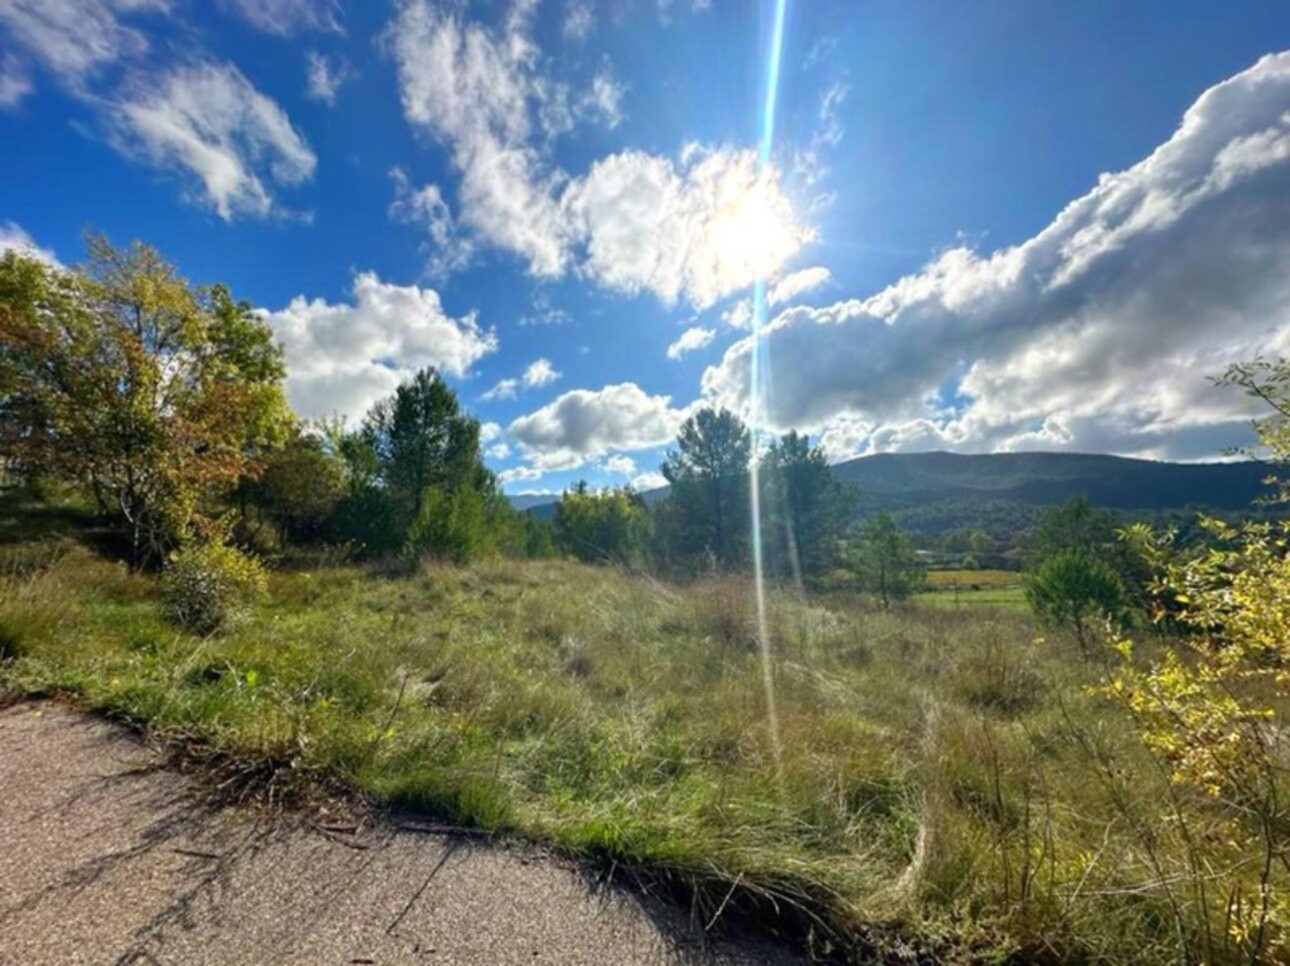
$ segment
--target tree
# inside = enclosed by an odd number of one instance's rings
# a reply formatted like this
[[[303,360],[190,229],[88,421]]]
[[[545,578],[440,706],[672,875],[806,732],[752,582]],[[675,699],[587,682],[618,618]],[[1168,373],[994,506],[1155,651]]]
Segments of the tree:
[[[1089,622],[1100,617],[1114,617],[1123,607],[1125,593],[1123,583],[1111,566],[1085,549],[1073,548],[1060,551],[1049,557],[1025,579],[1025,594],[1036,614],[1048,625],[1073,631],[1082,653],[1089,654]]]
[[[1145,586],[1149,578],[1141,555],[1119,538],[1115,518],[1108,511],[1094,507],[1084,496],[1077,496],[1045,513],[1026,563],[1032,573],[1041,567],[1046,560],[1069,551],[1076,551],[1104,562],[1119,580],[1123,600],[1132,600],[1138,606],[1145,604]]]
[[[464,564],[493,551],[496,546],[494,535],[488,524],[487,495],[475,486],[467,484],[450,489],[439,486],[430,486],[424,491],[419,514],[409,531],[405,550],[415,558],[429,557]]]
[[[1067,550],[1078,550],[1097,556],[1115,544],[1115,522],[1109,512],[1095,508],[1084,496],[1076,496],[1064,503],[1047,511],[1037,531],[1031,556],[1032,562],[1037,564],[1050,557]]]
[[[479,451],[479,422],[460,411],[457,395],[431,367],[418,371],[411,379],[401,383],[393,395],[372,406],[361,427],[361,439],[369,449],[380,482],[387,487],[400,511],[411,520],[420,516],[426,492],[432,487],[448,492],[463,486],[482,487],[484,469]],[[365,455],[355,451],[356,460]]]
[[[318,539],[345,495],[345,480],[341,463],[326,451],[324,441],[316,435],[299,434],[267,460],[261,478],[252,485],[252,498],[264,513],[277,525],[281,542],[285,545],[304,539]]]
[[[763,536],[766,547],[766,563],[771,573],[792,575],[800,582],[803,577],[817,575],[833,564],[836,558],[838,541],[853,513],[856,501],[855,489],[835,480],[821,446],[812,447],[807,436],[791,431],[772,443],[760,461],[759,478],[762,492]]]
[[[661,469],[670,484],[679,549],[689,557],[709,555],[721,566],[730,567],[742,563],[745,557],[749,530],[749,463],[751,452],[751,436],[745,424],[731,411],[705,408],[688,418],[679,431],[676,448],[668,453]]]
[[[651,519],[640,497],[630,487],[592,491],[582,481],[571,490],[566,490],[556,507],[554,522],[556,540],[561,549],[585,562],[633,562],[642,555],[648,543],[652,526]]]
[[[1146,662],[1138,659],[1132,639],[1121,635],[1111,641],[1123,660],[1104,690],[1133,714],[1145,745],[1156,753],[1176,784],[1211,801],[1209,839],[1229,843],[1238,866],[1253,861],[1258,883],[1251,889],[1246,878],[1212,884],[1220,906],[1209,913],[1226,921],[1225,937],[1234,940],[1248,963],[1279,958],[1290,923],[1290,911],[1280,899],[1290,847],[1290,823],[1285,803],[1285,738],[1289,728],[1286,699],[1290,683],[1290,523],[1248,522],[1236,528],[1214,519],[1201,520],[1211,545],[1201,552],[1176,553],[1174,535],[1156,533],[1146,526],[1132,527],[1131,536],[1158,572],[1148,589],[1157,597],[1157,620],[1170,620],[1178,633],[1164,639],[1160,658]],[[1239,386],[1268,405],[1273,414],[1254,423],[1260,442],[1276,466],[1290,461],[1290,360],[1233,366],[1219,384]],[[1272,502],[1290,500],[1284,481]],[[1207,949],[1191,958],[1215,959]]]
[[[47,266],[12,251],[0,258],[0,441],[6,458],[32,472],[81,483],[95,495],[102,510],[119,516],[128,527],[134,566],[155,560],[196,526],[216,500],[244,476],[257,474],[262,457],[285,439],[294,423],[282,392],[283,356],[270,331],[245,302],[235,301],[224,287],[194,288],[153,248],[138,242],[119,250],[99,235],[88,237],[88,265],[69,272]]]
[[[862,589],[876,595],[885,609],[893,603],[905,600],[922,587],[925,581],[925,570],[919,562],[907,536],[897,528],[889,514],[876,514],[865,521],[859,540],[849,548],[849,561]]]

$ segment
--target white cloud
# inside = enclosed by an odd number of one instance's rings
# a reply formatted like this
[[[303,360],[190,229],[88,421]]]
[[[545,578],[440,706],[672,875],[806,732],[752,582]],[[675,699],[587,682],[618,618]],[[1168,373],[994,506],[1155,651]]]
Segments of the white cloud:
[[[13,221],[0,222],[0,255],[10,250],[16,250],[20,253],[43,262],[52,267],[61,267],[61,264],[51,250],[39,246],[24,229]]]
[[[504,460],[510,457],[511,453],[510,446],[504,442],[499,442],[489,446],[486,451],[489,457],[496,460]]]
[[[518,481],[534,481],[540,479],[543,475],[543,470],[527,466],[518,466],[513,468],[501,471],[498,475],[498,481],[504,485]]]
[[[589,35],[595,24],[594,10],[589,0],[566,0],[563,33],[567,38],[577,41],[582,41]]]
[[[118,147],[159,167],[183,170],[197,179],[197,197],[227,221],[240,215],[266,215],[276,205],[270,186],[295,186],[312,177],[316,164],[315,155],[276,102],[263,95],[231,64],[204,63],[177,68],[162,76],[136,80],[125,97],[113,106],[114,140]]]
[[[577,237],[585,242],[584,273],[606,288],[630,294],[649,291],[669,306],[682,298],[700,309],[778,269],[814,236],[798,224],[775,173],[759,180],[757,158],[753,151],[728,149],[705,150],[691,147],[676,161],[631,150],[599,159],[584,178],[571,185],[563,198]]]
[[[486,444],[491,442],[500,438],[503,432],[501,426],[495,422],[483,422],[480,427],[480,439],[481,443]]]
[[[494,332],[481,329],[474,314],[454,318],[445,313],[438,293],[431,289],[385,283],[373,272],[362,272],[354,279],[352,303],[329,303],[322,299],[296,298],[284,309],[266,314],[266,319],[285,348],[288,368],[287,393],[296,411],[308,417],[335,414],[358,416],[421,367],[432,366],[451,376],[464,376],[475,362],[498,347]]]
[[[562,374],[553,367],[549,360],[543,358],[539,358],[529,365],[525,370],[522,377],[523,384],[530,389],[548,385],[560,379]]]
[[[813,136],[814,145],[835,146],[843,139],[845,130],[838,116],[839,109],[849,93],[849,86],[843,80],[837,80],[821,94],[818,116],[819,126]]]
[[[605,288],[628,294],[650,292],[669,305],[682,298],[700,308],[779,269],[813,234],[798,224],[775,171],[760,177],[756,154],[749,149],[687,147],[676,159],[631,150],[600,159],[583,177],[573,177],[550,161],[549,141],[579,121],[596,118],[612,126],[621,116],[622,87],[602,65],[585,96],[572,96],[568,85],[544,73],[546,64],[528,34],[531,4],[517,7],[502,29],[490,29],[420,0],[406,0],[386,37],[398,67],[404,115],[413,127],[444,143],[461,178],[457,200],[461,225],[482,241],[523,258],[531,275],[556,279],[572,268]]]
[[[403,169],[395,168],[390,172],[395,185],[395,196],[389,210],[390,216],[398,221],[418,226],[426,232],[432,251],[427,267],[428,274],[434,277],[442,278],[469,265],[474,255],[474,246],[460,229],[439,187],[431,182],[416,189]]]
[[[265,32],[286,36],[302,31],[317,30],[340,31],[339,6],[336,0],[222,0],[223,5],[230,9],[252,26]]]
[[[813,188],[829,176],[830,172],[827,156],[843,139],[846,130],[839,117],[839,110],[849,93],[849,85],[840,77],[821,92],[817,114],[817,125],[808,144],[794,152],[792,171],[795,180],[806,188]],[[816,194],[809,207],[812,212],[818,212],[830,206],[836,198],[833,192],[821,191]]]
[[[683,412],[670,408],[670,397],[646,394],[638,385],[629,382],[592,390],[580,389],[567,392],[537,411],[513,421],[506,432],[519,443],[533,464],[544,469],[569,469],[616,451],[629,451],[657,446],[673,438],[684,416]]]
[[[835,450],[862,443],[866,449],[951,448],[959,449],[1064,448],[1186,458],[1214,454],[1225,444],[1242,441],[1249,412],[1241,395],[1217,389],[1206,379],[1233,360],[1290,352],[1290,57],[1290,52],[1271,56],[1202,94],[1171,139],[1137,166],[1102,178],[1093,190],[1068,205],[1047,228],[1023,244],[984,255],[959,246],[875,295],[819,308],[793,308],[778,316],[761,334],[771,393],[763,416],[772,427],[823,428],[834,433]],[[737,343],[703,378],[708,398],[747,408],[751,335]]]
[[[0,109],[13,108],[32,92],[34,87],[26,67],[18,58],[11,54],[6,53],[0,60]]]
[[[343,58],[330,58],[316,51],[308,51],[307,56],[307,81],[306,96],[334,107],[340,88],[351,78],[351,70]]]
[[[169,4],[161,0],[132,1],[128,0],[0,0],[0,22],[14,41],[73,90],[79,90],[86,80],[117,61],[140,56],[148,50],[148,42],[140,31],[121,22],[119,14],[165,11]]]
[[[743,330],[751,328],[753,317],[753,309],[752,300],[748,298],[742,298],[730,305],[721,315],[722,321],[730,327]]]
[[[831,280],[831,272],[825,267],[811,267],[793,272],[777,280],[770,286],[766,300],[771,307],[789,301],[806,292],[819,287]]]
[[[530,312],[519,319],[519,325],[523,326],[546,325],[560,325],[570,321],[570,315],[565,311],[553,305],[548,295],[539,290],[531,299]]]
[[[543,87],[535,83],[536,50],[525,34],[527,19],[518,8],[501,33],[441,10],[422,0],[405,1],[387,37],[397,64],[404,112],[411,125],[445,142],[461,177],[459,193],[463,221],[482,237],[525,258],[532,275],[559,276],[565,269],[567,241],[560,234],[562,219],[554,196],[560,177],[546,170],[537,151],[527,143],[531,130],[529,102],[542,100]]]
[[[609,129],[615,128],[623,119],[621,104],[626,90],[607,68],[603,68],[594,75],[591,87],[583,101],[584,111],[594,117],[599,117]]]
[[[636,465],[633,459],[624,455],[618,454],[609,457],[602,463],[603,469],[607,472],[630,477],[636,473]]]
[[[557,381],[562,375],[559,371],[555,370],[550,361],[544,358],[539,358],[529,365],[519,378],[505,378],[500,380],[480,397],[483,401],[494,401],[516,399],[521,388],[528,389],[542,387]]]
[[[507,378],[501,380],[490,389],[483,393],[480,398],[485,401],[495,401],[516,399],[520,383],[518,379],[512,378]]]
[[[673,342],[668,346],[666,352],[667,358],[675,360],[680,358],[685,354],[705,347],[713,341],[716,335],[715,330],[701,327],[692,327],[687,329]]]
[[[639,474],[630,480],[630,484],[633,489],[639,492],[646,492],[663,487],[668,485],[668,480],[658,471],[649,471]]]

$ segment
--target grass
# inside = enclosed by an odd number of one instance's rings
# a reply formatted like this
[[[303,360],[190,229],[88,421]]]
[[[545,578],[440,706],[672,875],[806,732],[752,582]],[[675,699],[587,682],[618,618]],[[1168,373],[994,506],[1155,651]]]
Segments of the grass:
[[[980,569],[968,570],[941,570],[928,572],[928,589],[917,596],[917,601],[924,606],[942,608],[987,606],[1025,612],[1028,608],[1024,591],[1022,574],[1015,571]]]
[[[1237,958],[1223,941],[1222,897],[1250,886],[1255,872],[1223,842],[1203,840],[1209,804],[1171,788],[1120,712],[1087,690],[1101,675],[1060,639],[1041,641],[1028,615],[997,608],[880,610],[844,594],[818,600],[772,595],[770,637],[779,734],[770,733],[749,581],[725,577],[682,588],[612,570],[559,562],[491,562],[467,568],[431,567],[401,578],[346,566],[274,574],[269,598],[232,635],[197,640],[163,622],[153,577],[131,574],[64,535],[46,533],[37,545],[9,539],[0,557],[0,688],[13,695],[65,693],[166,736],[300,783],[333,782],[380,802],[526,838],[679,886],[693,896],[704,923],[724,908],[790,926],[819,952],[957,961],[1177,962],[1208,946],[1214,959]]]

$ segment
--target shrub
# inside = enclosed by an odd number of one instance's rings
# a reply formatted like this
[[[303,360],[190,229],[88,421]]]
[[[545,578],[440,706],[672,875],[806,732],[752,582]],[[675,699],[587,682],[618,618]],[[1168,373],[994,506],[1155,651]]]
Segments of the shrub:
[[[207,635],[227,629],[237,622],[254,600],[264,595],[267,585],[266,573],[259,561],[220,541],[206,541],[191,544],[172,554],[163,572],[161,580],[162,599],[167,617],[186,630],[199,635]]]
[[[1060,552],[1044,561],[1037,571],[1026,578],[1025,590],[1028,601],[1041,620],[1051,626],[1072,630],[1083,653],[1088,651],[1089,622],[1102,617],[1115,616],[1122,610],[1125,594],[1123,583],[1110,565],[1084,550],[1071,549]]]
[[[417,559],[430,558],[464,564],[487,554],[494,549],[488,525],[484,494],[474,487],[464,486],[449,491],[436,487],[428,487],[425,492],[420,513],[409,531],[406,548],[408,555]]]

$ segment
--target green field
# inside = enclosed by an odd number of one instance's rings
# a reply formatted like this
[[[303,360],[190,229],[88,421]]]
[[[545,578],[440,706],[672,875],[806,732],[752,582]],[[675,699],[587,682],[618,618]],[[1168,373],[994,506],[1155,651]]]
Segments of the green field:
[[[1027,609],[1022,575],[1017,571],[994,570],[937,570],[928,572],[928,589],[917,595],[916,600],[923,605],[939,608],[989,606],[1017,610]]]
[[[1188,839],[1215,805],[1169,785],[1121,712],[1088,690],[1103,674],[1057,636],[1042,643],[1030,615],[992,606],[948,611],[922,602],[887,613],[850,594],[815,600],[775,591],[770,599],[769,662],[778,727],[771,728],[750,582],[733,576],[680,587],[613,569],[553,561],[427,567],[402,577],[350,565],[278,571],[269,596],[234,633],[199,640],[163,621],[154,577],[129,573],[67,534],[24,544],[6,524],[0,598],[0,686],[11,696],[60,693],[128,720],[220,766],[252,791],[304,798],[322,784],[494,832],[539,841],[669,887],[693,901],[703,920],[741,910],[824,951],[846,949],[859,956],[905,948],[937,961],[1024,959],[1175,963],[1181,936],[1223,935],[1218,895],[1249,892],[1253,871],[1223,842]],[[1192,870],[1199,859],[1210,869],[1199,893]]]

